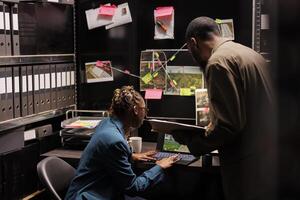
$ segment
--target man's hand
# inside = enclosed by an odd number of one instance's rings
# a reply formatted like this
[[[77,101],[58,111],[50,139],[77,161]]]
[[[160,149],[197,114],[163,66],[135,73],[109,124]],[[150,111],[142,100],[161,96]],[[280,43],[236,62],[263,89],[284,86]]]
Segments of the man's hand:
[[[184,134],[184,132],[183,134],[184,130],[180,131],[182,130],[176,130],[178,131],[174,131],[171,133],[173,137],[178,143],[186,145],[189,137],[188,134]]]
[[[155,161],[157,160],[153,157],[156,153],[156,151],[147,151],[149,152],[139,153],[133,153],[132,156],[133,161]]]

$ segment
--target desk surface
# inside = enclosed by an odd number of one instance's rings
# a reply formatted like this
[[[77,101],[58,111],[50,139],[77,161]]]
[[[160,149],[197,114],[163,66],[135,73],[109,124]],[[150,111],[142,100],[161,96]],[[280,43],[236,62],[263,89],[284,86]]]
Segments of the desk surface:
[[[223,199],[223,193],[221,181],[220,171],[218,165],[214,165],[214,159],[210,160],[213,165],[205,164],[207,160],[204,156],[197,161],[193,163],[188,166],[178,165],[172,167],[168,170],[166,174],[166,178],[164,184],[160,185],[161,191],[159,190],[157,194],[159,197],[166,196],[165,200],[166,199],[195,199],[195,197],[203,199]],[[65,160],[74,167],[77,167],[82,151],[78,150],[62,149],[55,149],[46,153],[41,155],[42,157],[55,156],[59,157]],[[136,174],[140,174],[154,165],[155,164],[151,163],[139,162],[134,164],[133,168],[134,168]],[[143,142],[142,150],[143,152],[156,149],[156,143]],[[151,199],[157,199],[156,197]]]
[[[76,150],[60,148],[59,149],[55,149],[50,151],[43,154],[41,155],[45,157],[51,156],[55,156],[63,158],[65,158],[80,159],[82,152],[82,150]],[[156,149],[156,143],[148,142],[143,142],[142,149],[143,152],[154,150]]]
[[[44,157],[55,156],[62,158],[69,159],[74,159],[79,160],[81,156],[82,152],[82,150],[77,150],[65,149],[61,148],[59,149],[55,149],[45,153],[40,156]],[[190,164],[189,167],[212,167],[214,168],[219,166],[219,160],[218,156],[212,156],[210,161],[206,164],[203,162],[206,162],[204,158],[206,157],[202,156],[201,155],[200,159]],[[144,152],[154,150],[156,149],[156,143],[150,142],[143,142],[142,148],[142,152]]]

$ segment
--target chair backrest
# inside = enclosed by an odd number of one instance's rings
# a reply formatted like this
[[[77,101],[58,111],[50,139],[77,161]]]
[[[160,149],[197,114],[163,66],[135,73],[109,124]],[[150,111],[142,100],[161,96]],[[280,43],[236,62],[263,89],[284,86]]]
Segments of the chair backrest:
[[[50,193],[55,199],[59,200],[63,199],[65,194],[72,179],[75,175],[75,170],[73,167],[63,160],[57,157],[52,156],[54,157],[48,157],[42,160],[38,163],[37,168],[38,175],[42,183]]]

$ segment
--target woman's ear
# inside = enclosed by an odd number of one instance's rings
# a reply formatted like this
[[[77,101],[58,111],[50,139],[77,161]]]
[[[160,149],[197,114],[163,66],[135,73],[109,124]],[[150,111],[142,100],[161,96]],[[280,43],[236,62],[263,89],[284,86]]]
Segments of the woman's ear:
[[[138,107],[136,105],[133,107],[133,111],[135,115],[138,115]]]

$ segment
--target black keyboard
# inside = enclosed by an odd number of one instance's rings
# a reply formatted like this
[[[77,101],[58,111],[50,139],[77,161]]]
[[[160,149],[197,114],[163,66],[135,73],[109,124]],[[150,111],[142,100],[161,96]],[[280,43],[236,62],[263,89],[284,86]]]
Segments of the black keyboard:
[[[163,152],[159,152],[155,154],[154,157],[158,160],[162,159],[163,158],[169,157],[177,154],[178,153]],[[196,158],[192,155],[188,154],[180,154],[178,155],[180,160],[188,161],[192,161]]]

